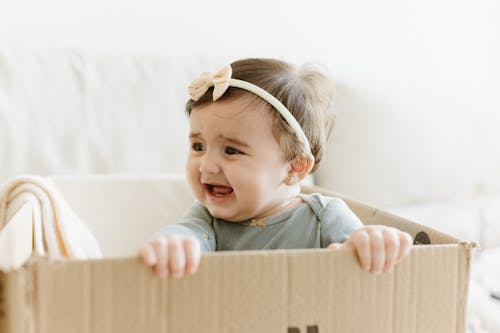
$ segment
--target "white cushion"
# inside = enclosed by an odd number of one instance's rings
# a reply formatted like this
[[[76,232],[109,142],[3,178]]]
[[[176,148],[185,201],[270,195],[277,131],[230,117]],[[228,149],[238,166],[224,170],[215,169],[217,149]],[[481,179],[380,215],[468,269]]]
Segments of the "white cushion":
[[[144,173],[183,172],[188,145],[188,121],[184,111],[184,105],[188,98],[187,87],[189,82],[203,71],[220,66],[219,61],[196,57],[189,59],[127,53],[94,53],[64,50],[31,50],[27,48],[0,48],[0,161],[0,182],[5,181],[8,177],[23,173],[46,175],[54,174],[109,173]]]
[[[60,191],[64,194],[68,203],[75,212],[89,228],[96,238],[105,257],[113,257],[132,256],[136,255],[138,247],[156,230],[166,224],[178,222],[180,218],[194,202],[194,197],[191,192],[186,179],[182,174],[168,174],[170,175],[153,176],[112,175],[102,176],[97,175],[79,176],[55,176],[51,177]]]
[[[189,82],[203,71],[215,71],[231,59],[211,59],[198,56],[174,57],[135,54],[130,52],[94,53],[71,50],[15,48],[0,47],[0,175],[0,181],[21,173],[48,174],[121,173],[183,173],[188,145],[188,121],[184,113],[184,104],[188,98],[186,88]],[[457,194],[466,195],[500,193],[500,133],[497,129],[500,117],[494,105],[482,103],[476,96],[453,92],[454,96],[440,96],[436,91],[451,91],[433,83],[412,86],[405,82],[384,82],[384,91],[379,91],[375,81],[349,85],[338,82],[337,107],[338,119],[324,162],[315,176],[315,181],[319,185],[376,205],[401,205],[445,199]],[[420,99],[409,99],[410,91],[419,91]]]
[[[378,205],[390,205],[409,204],[451,198],[457,195],[473,196],[477,194],[500,193],[500,132],[498,128],[500,121],[500,114],[493,105],[482,105],[473,95],[442,96],[435,92],[445,91],[444,87],[409,86],[402,84],[400,88],[395,87],[393,91],[379,91],[381,96],[373,96],[367,91],[358,92],[356,87],[339,85],[337,97],[338,118],[323,166],[319,169],[315,178],[320,185]],[[420,100],[408,100],[408,89],[421,92]],[[458,99],[463,105],[456,105]]]

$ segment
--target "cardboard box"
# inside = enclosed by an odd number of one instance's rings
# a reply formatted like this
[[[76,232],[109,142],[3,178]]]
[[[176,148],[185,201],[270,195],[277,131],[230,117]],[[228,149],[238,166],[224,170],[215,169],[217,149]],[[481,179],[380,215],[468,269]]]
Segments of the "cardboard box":
[[[0,333],[56,333],[60,332],[89,333],[109,332],[222,333],[317,333],[344,332],[465,333],[465,319],[471,252],[474,245],[354,201],[345,199],[353,211],[367,224],[384,224],[397,227],[412,234],[420,245],[413,248],[408,258],[390,274],[374,275],[361,270],[353,250],[330,251],[322,249],[228,252],[211,253],[203,256],[199,272],[188,278],[161,280],[155,277],[152,271],[134,257],[84,261],[66,261],[54,262],[35,257],[21,269],[0,274]],[[304,192],[317,192],[318,188],[304,188]]]

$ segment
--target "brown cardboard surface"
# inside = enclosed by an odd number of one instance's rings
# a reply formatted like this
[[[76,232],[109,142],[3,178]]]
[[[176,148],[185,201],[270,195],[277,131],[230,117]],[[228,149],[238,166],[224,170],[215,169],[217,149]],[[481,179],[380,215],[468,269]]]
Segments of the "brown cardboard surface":
[[[11,327],[4,332],[67,332],[70,327],[72,332],[222,332],[288,332],[289,328],[297,328],[304,332],[308,326],[316,326],[319,332],[463,332],[466,289],[468,249],[460,244],[415,247],[408,259],[398,266],[393,274],[374,275],[361,270],[352,250],[329,251],[320,249],[287,251],[222,252],[203,256],[199,273],[189,278],[161,280],[136,259],[109,259],[92,261],[50,262],[38,261],[17,272],[16,286],[5,296],[13,302],[5,315],[10,318]],[[32,285],[26,280],[29,275],[33,276]]]
[[[101,260],[84,262],[72,261],[73,262],[38,263],[28,268],[34,271],[36,276],[37,332],[67,332],[69,326],[72,332],[121,332],[160,331],[165,327],[165,317],[162,315],[166,310],[165,286],[158,281],[151,281],[149,272],[136,268],[139,263],[129,260]]]
[[[206,255],[203,259],[200,272],[191,278],[192,282],[180,280],[170,280],[171,292],[169,296],[169,311],[170,318],[182,318],[182,320],[175,320],[169,321],[169,332],[280,332],[286,323],[286,297],[287,279],[286,260],[283,252],[272,252],[258,251],[241,253],[229,252]]]
[[[24,269],[7,273],[0,272],[0,332],[24,332],[28,333],[35,332],[36,319],[33,315],[33,291],[32,274],[30,274]]]
[[[444,246],[423,246],[414,249],[408,259],[396,268],[393,274],[374,275],[363,271],[358,265],[353,265],[354,253],[317,253],[312,257],[305,253],[293,255],[290,259],[289,316],[288,321],[291,326],[304,327],[314,324],[328,332],[461,332],[457,326],[463,325],[456,319],[463,318],[463,299],[459,299],[459,288],[463,282],[461,268],[458,264],[466,253],[460,245],[446,245]],[[331,282],[325,283],[328,278]]]
[[[203,255],[199,273],[187,278],[161,280],[136,258],[54,262],[40,259],[32,261],[20,270],[0,274],[0,329],[4,333],[113,332],[217,333],[226,332],[292,333],[299,332],[358,332],[383,333],[392,332],[461,333],[465,332],[465,314],[471,250],[475,244],[461,242],[447,235],[352,201],[347,202],[365,222],[392,225],[415,235],[423,231],[432,244],[413,247],[409,257],[390,274],[375,275],[365,272],[360,268],[353,250],[328,251],[324,249],[233,252],[221,252]]]

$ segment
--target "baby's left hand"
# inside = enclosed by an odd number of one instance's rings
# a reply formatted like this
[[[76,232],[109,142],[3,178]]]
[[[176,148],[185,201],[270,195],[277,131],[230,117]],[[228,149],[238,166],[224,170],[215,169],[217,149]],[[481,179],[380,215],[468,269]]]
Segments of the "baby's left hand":
[[[392,272],[395,264],[397,264],[409,254],[413,241],[411,236],[407,233],[394,228],[381,225],[369,225],[355,231],[351,235],[343,244],[333,243],[328,246],[329,249],[347,248],[351,248],[355,249],[362,268],[367,271],[378,274],[385,272]]]

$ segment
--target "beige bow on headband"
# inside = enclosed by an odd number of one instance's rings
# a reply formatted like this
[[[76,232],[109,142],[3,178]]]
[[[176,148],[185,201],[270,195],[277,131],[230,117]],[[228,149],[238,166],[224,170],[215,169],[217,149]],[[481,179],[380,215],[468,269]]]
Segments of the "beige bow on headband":
[[[213,101],[217,100],[222,96],[229,86],[229,80],[231,79],[232,71],[230,64],[226,66],[216,73],[212,74],[207,72],[202,73],[199,78],[198,78],[191,83],[188,88],[188,92],[190,96],[194,101],[198,101],[205,93],[210,87],[214,86],[213,97]]]

